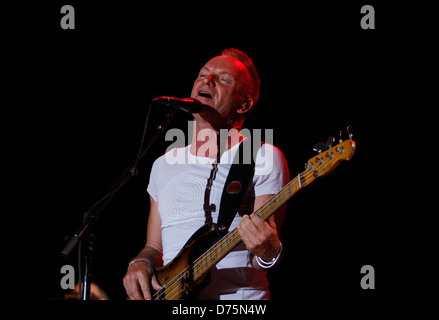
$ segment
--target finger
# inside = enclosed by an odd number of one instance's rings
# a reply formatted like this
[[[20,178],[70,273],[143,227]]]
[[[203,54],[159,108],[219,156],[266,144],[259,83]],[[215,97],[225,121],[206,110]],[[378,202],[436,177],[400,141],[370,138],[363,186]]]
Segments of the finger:
[[[128,294],[129,299],[132,300],[144,300],[144,298],[141,292],[137,289],[135,290],[134,290]]]
[[[151,281],[152,287],[155,288],[153,289],[157,291],[161,289],[162,289],[162,287],[159,283],[155,274],[152,277]]]
[[[246,245],[246,246],[249,250],[253,249],[255,245],[255,241],[257,238],[258,234],[258,230],[248,216],[244,216],[238,226],[238,231],[241,237],[241,238]]]
[[[241,229],[246,231],[247,232],[255,231],[255,226],[253,222],[250,217],[251,216],[245,215],[241,218],[241,221],[239,225],[239,226]]]
[[[252,215],[250,218],[253,224],[259,235],[264,237],[265,238],[269,238],[273,236],[273,234],[277,234],[277,229],[276,224],[273,218],[274,217],[270,217],[266,220],[265,220],[260,217],[256,215]]]
[[[149,283],[145,277],[140,277],[138,280],[140,288],[142,292],[144,300],[151,300],[151,292]]]
[[[141,292],[140,292],[138,283],[136,278],[134,278],[131,276],[125,276],[123,280],[123,283],[128,296],[130,300],[144,300],[144,298]]]
[[[266,222],[265,220],[261,218],[257,215],[253,215],[249,217],[252,223],[253,223],[256,228],[262,231],[264,231],[266,228],[267,227]]]
[[[248,233],[249,238],[250,237],[259,237],[267,231],[267,227],[264,225],[265,221],[259,217],[257,216],[244,216],[241,221],[241,227],[243,232]]]
[[[273,229],[277,231],[277,226],[276,221],[274,217],[275,216],[272,216],[270,217],[266,220],[265,220],[268,225]]]
[[[249,228],[251,228],[251,224],[252,224],[247,215],[243,216],[240,222],[237,227],[240,235],[244,242],[245,242],[246,239],[249,232]]]
[[[250,215],[252,216],[243,217],[241,221],[240,228],[239,232],[244,241],[251,246],[256,246],[261,244],[271,238],[276,234],[276,230],[275,223],[269,219],[265,220],[260,217],[256,215]],[[274,227],[270,224],[271,221]]]

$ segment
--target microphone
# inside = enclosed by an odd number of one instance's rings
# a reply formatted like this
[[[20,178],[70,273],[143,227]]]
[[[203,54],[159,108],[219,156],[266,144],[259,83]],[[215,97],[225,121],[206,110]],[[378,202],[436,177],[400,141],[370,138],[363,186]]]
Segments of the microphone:
[[[188,98],[184,99],[172,97],[164,96],[160,96],[160,97],[153,99],[153,103],[162,104],[173,108],[177,108],[180,109],[185,112],[190,113],[197,113],[201,111],[201,102],[197,100],[192,98]]]

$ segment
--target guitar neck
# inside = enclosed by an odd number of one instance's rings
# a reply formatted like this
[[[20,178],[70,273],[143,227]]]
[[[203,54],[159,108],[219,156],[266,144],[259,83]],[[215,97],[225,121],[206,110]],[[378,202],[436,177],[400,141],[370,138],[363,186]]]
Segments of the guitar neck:
[[[281,207],[293,196],[302,188],[303,184],[302,182],[303,178],[301,175],[298,175],[286,185],[281,189],[281,191],[272,197],[252,214],[258,215],[261,219],[267,220],[271,216]]]
[[[308,185],[321,176],[329,175],[342,161],[351,159],[355,151],[355,142],[350,139],[348,139],[308,160],[305,171],[299,174],[292,180],[282,188],[280,192],[273,196],[253,213],[266,221],[271,216],[302,188]],[[177,275],[171,279],[166,279],[165,286],[153,296],[157,300],[166,298],[168,300],[175,298],[180,298],[183,293],[188,291],[191,283],[195,283],[201,278],[217,263],[231,251],[241,242],[241,238],[236,228],[218,241],[212,247],[183,269],[177,269]],[[212,229],[208,232],[215,232],[215,226],[211,225]],[[206,232],[203,228],[201,231]]]
[[[193,268],[195,279],[199,278],[223,258],[241,242],[241,238],[236,228],[216,243],[207,251],[196,260],[194,261]],[[301,189],[302,185],[301,179],[303,178],[299,174],[295,179],[291,180],[280,192],[271,198],[253,213],[254,214],[265,220],[269,218],[272,215],[296,193]]]

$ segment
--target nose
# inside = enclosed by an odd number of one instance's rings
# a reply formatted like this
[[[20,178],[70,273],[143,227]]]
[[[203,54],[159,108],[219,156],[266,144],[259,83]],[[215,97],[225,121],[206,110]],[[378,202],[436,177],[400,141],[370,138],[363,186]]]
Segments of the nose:
[[[206,84],[207,84],[212,87],[216,86],[215,85],[214,81],[213,80],[213,76],[211,75],[206,76],[203,80],[203,83]]]

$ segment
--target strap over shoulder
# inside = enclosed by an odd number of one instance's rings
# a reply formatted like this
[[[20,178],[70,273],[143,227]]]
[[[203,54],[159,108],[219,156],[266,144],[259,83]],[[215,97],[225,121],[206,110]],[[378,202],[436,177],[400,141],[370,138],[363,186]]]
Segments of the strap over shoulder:
[[[258,150],[252,150],[250,160],[244,156],[244,146],[252,147],[251,139],[247,139],[241,143],[235,155],[234,160],[225,183],[220,204],[220,210],[217,223],[218,229],[221,233],[226,233],[228,230],[233,220],[236,215],[247,191],[249,184],[253,177],[255,164],[255,158]]]

